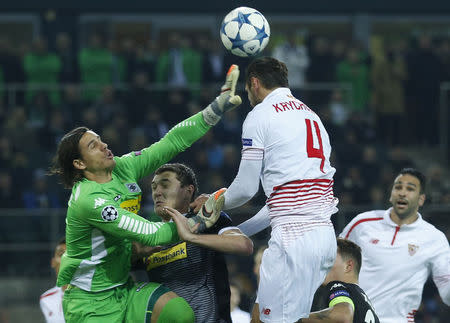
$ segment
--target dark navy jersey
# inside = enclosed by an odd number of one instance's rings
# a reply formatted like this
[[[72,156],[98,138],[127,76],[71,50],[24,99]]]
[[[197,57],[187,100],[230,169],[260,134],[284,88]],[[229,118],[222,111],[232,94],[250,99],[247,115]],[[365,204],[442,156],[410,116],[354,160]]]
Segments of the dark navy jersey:
[[[230,292],[228,278],[228,273],[224,255],[219,252],[184,242],[180,242],[169,246],[164,246],[162,250],[149,256],[144,260],[149,279],[151,281],[163,284],[179,296],[184,298],[192,308],[196,318],[196,322],[209,322],[213,323],[222,322],[231,322],[230,311]],[[221,229],[232,225],[231,219],[222,211],[220,217],[215,225],[205,232],[205,234],[217,234]],[[187,214],[186,217],[190,217],[194,214]]]
[[[345,283],[340,281],[331,281],[326,287],[327,292],[328,290],[326,304],[331,307],[339,303],[346,302],[352,304],[354,308],[353,322],[356,323],[381,323],[380,322],[375,312],[369,299],[362,289],[356,284]]]

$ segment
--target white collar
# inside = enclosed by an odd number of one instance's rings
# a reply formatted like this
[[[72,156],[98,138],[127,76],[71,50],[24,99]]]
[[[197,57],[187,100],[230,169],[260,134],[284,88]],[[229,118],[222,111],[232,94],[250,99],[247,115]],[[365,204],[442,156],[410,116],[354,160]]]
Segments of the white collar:
[[[394,207],[391,207],[387,210],[386,210],[383,217],[385,222],[390,225],[396,227],[400,226],[391,219],[390,214],[390,213],[393,208]],[[417,214],[418,218],[412,223],[408,224],[402,224],[401,227],[412,228],[413,228],[419,225],[419,224],[422,220],[422,216],[418,211]]]

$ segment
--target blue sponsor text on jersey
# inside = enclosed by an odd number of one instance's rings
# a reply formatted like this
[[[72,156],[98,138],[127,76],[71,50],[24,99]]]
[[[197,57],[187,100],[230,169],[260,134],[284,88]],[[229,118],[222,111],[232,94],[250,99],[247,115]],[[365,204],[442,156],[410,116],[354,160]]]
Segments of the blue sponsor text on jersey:
[[[338,290],[340,291],[333,292],[330,296],[330,301],[335,298],[341,296],[345,296],[350,297],[350,294],[345,290]]]
[[[252,146],[252,139],[246,138],[242,138],[242,142],[243,146]]]

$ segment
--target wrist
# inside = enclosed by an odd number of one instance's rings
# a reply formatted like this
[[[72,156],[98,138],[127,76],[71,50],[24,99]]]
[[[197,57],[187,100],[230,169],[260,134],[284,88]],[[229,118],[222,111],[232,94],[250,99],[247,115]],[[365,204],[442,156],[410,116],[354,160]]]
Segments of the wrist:
[[[217,106],[217,103],[218,102],[214,101],[204,109],[202,111],[203,118],[204,120],[208,125],[213,126],[217,124],[220,120],[223,114],[219,112],[217,108],[215,110],[214,106]]]

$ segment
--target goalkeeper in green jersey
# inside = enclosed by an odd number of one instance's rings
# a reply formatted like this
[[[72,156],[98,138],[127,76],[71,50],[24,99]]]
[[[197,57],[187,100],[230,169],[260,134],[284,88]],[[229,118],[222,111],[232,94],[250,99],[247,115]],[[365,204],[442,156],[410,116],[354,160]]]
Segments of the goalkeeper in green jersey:
[[[238,67],[234,64],[228,72],[225,84],[220,95],[202,111],[173,127],[164,138],[145,149],[127,154],[121,157],[114,157],[108,147],[95,132],[84,127],[74,129],[65,135],[60,141],[54,161],[52,172],[60,176],[64,185],[73,190],[68,203],[66,222],[66,238],[67,250],[62,259],[57,281],[58,286],[68,285],[63,298],[63,311],[67,322],[113,323],[118,322],[194,322],[194,314],[187,302],[160,284],[150,283],[136,285],[129,276],[132,242],[153,246],[172,243],[180,240],[175,223],[152,223],[137,215],[140,208],[141,190],[137,183],[142,178],[148,175],[203,136],[210,128],[218,122],[224,112],[241,104],[241,98],[234,93],[239,73]],[[197,219],[200,226],[194,223],[190,224],[192,230],[205,226],[200,215]],[[147,308],[144,313],[140,308]]]

